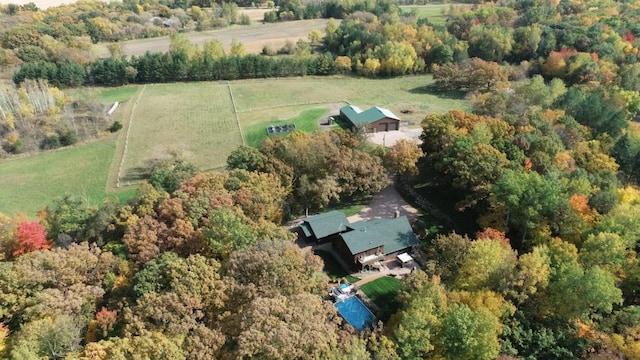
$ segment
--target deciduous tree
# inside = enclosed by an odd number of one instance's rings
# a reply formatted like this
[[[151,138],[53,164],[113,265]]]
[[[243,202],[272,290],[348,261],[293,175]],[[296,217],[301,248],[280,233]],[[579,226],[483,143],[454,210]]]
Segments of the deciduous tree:
[[[50,245],[46,238],[46,231],[44,227],[37,222],[33,221],[34,222],[24,222],[18,225],[15,233],[16,241],[16,248],[13,252],[13,256],[19,256],[34,251],[42,249],[49,249]]]
[[[277,295],[266,298],[257,298],[243,311],[240,332],[237,338],[237,355],[243,357],[256,357],[294,359],[311,359],[324,358],[338,345],[338,325],[340,321],[334,306],[322,300],[319,296],[302,293],[288,297]]]
[[[277,293],[286,296],[307,292],[320,294],[325,290],[327,278],[322,271],[323,263],[321,259],[309,251],[302,250],[293,243],[285,241],[262,241],[247,249],[232,253],[224,268],[224,272],[229,276],[235,278],[237,282],[248,290],[253,287],[259,296],[272,296]]]
[[[424,154],[415,141],[403,139],[395,143],[389,151],[385,153],[383,162],[386,168],[390,169],[396,174],[401,176],[414,175],[418,173],[417,163]]]
[[[465,305],[459,305],[448,311],[442,320],[442,333],[440,339],[440,344],[444,351],[444,357],[451,360],[458,359],[493,359],[497,357],[500,351],[500,344],[498,338],[500,331],[500,323],[498,319],[487,310],[483,308],[472,310]]]

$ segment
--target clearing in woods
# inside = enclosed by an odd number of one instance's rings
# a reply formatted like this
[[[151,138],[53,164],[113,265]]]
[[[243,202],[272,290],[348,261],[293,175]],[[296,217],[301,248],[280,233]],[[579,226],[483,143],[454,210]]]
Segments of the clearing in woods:
[[[471,4],[445,3],[447,4],[439,4],[417,5],[405,5],[400,7],[404,14],[409,14],[415,10],[416,16],[419,19],[427,19],[431,24],[438,25],[445,25],[447,17],[446,13],[453,7],[467,7]]]
[[[348,103],[364,109],[373,106],[386,107],[410,125],[418,125],[427,114],[446,112],[451,109],[470,110],[469,102],[464,99],[464,93],[437,93],[433,87],[434,82],[432,75],[416,75],[383,79],[370,79],[346,76],[312,77],[233,81],[231,84],[242,127],[261,122],[288,119],[297,116],[303,111],[311,108],[324,107],[331,111],[330,115],[337,115],[339,107]]]
[[[218,169],[223,168],[231,151],[244,142],[253,145],[266,136],[266,126],[294,123],[299,129],[309,131],[315,129],[318,122],[324,122],[328,115],[337,115],[340,107],[346,104],[354,104],[364,109],[373,106],[386,107],[395,113],[410,126],[418,126],[426,114],[446,112],[451,109],[469,110],[469,103],[459,94],[435,94],[432,89],[433,79],[431,75],[422,75],[382,79],[367,79],[344,76],[249,80],[236,81],[158,84],[142,86],[124,107],[122,116],[124,127],[120,137],[116,156],[123,165],[118,174],[110,178],[120,180],[121,185],[135,184],[142,179],[150,160],[165,158],[169,153],[174,151],[193,163],[201,170]],[[128,142],[125,154],[124,141]],[[231,93],[235,102],[236,115]]]

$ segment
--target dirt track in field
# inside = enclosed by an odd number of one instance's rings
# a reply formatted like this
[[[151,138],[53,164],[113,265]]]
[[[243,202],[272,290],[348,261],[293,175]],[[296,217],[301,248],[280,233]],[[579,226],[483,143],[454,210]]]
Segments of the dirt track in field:
[[[261,52],[265,44],[270,43],[277,49],[281,48],[289,40],[296,41],[300,39],[306,39],[311,30],[318,29],[324,33],[328,19],[306,20],[263,24],[257,22],[250,26],[240,26],[218,30],[202,32],[190,32],[185,34],[191,42],[202,48],[207,40],[216,39],[222,42],[227,52],[230,48],[232,40],[236,39],[243,44],[247,53],[257,53]],[[147,52],[168,52],[170,40],[168,36],[159,38],[143,39],[120,42],[124,54],[128,56],[139,56]],[[104,46],[99,49],[99,56],[104,57],[111,56]]]

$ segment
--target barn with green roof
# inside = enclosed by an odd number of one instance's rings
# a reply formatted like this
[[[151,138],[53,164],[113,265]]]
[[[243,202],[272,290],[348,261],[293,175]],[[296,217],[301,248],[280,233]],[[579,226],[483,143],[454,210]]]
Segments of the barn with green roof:
[[[399,130],[400,124],[400,119],[393,113],[390,110],[376,106],[363,111],[358,107],[354,105],[348,105],[340,108],[340,115],[349,127],[366,127],[367,131],[374,132]]]

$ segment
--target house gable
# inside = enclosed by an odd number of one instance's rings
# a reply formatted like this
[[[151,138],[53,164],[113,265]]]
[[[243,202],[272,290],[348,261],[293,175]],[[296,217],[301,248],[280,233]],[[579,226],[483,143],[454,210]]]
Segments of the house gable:
[[[309,217],[303,220],[303,222],[300,227],[306,237],[314,237],[318,240],[334,235],[347,230],[347,226],[349,222],[344,213],[335,210],[332,211]]]
[[[360,221],[349,225],[350,230],[341,234],[342,239],[352,256],[374,249],[382,247],[382,252],[386,255],[394,253],[418,245],[418,241],[410,225],[406,216],[402,216],[392,219],[381,218],[368,221]]]

